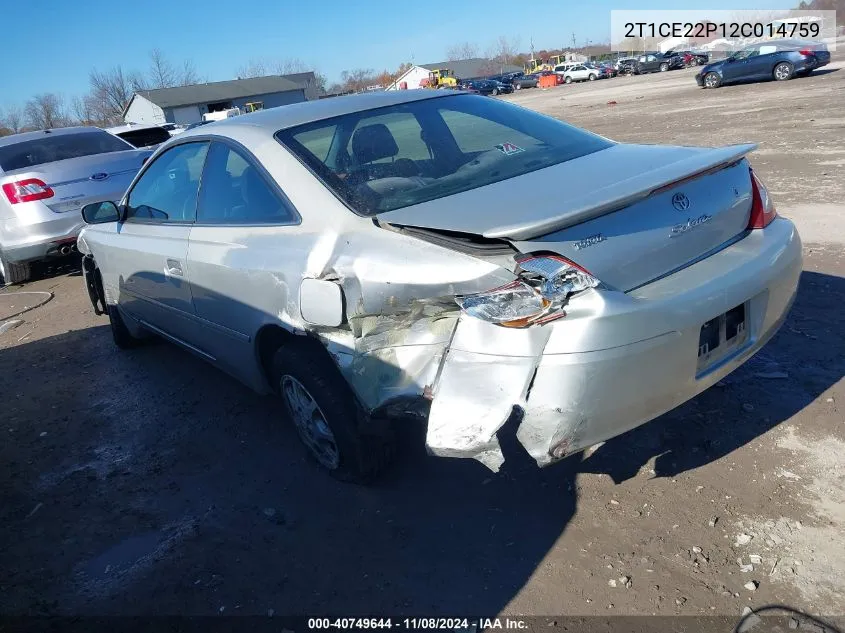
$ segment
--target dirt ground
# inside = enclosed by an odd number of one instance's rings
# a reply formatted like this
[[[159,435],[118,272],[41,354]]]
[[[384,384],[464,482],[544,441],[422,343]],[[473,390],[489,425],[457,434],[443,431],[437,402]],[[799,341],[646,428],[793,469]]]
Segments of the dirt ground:
[[[53,292],[50,303],[21,315],[22,324],[0,334],[1,420],[0,462],[0,614],[417,614],[629,615],[662,614],[739,616],[743,608],[775,604],[822,616],[845,615],[845,261],[845,176],[845,55],[837,53],[829,70],[805,79],[701,91],[688,70],[518,93],[507,98],[621,141],[712,145],[752,141],[761,145],[751,158],[784,214],[795,220],[805,240],[805,268],[795,308],[779,334],[756,358],[697,399],[593,451],[540,471],[522,454],[509,429],[502,433],[507,462],[498,476],[472,461],[431,458],[422,450],[423,429],[403,427],[399,464],[381,484],[368,489],[337,483],[312,466],[273,397],[259,397],[218,371],[165,342],[122,353],[113,346],[106,319],[93,314],[77,271],[65,269],[0,293],[0,321],[42,296],[9,294],[20,290]]]

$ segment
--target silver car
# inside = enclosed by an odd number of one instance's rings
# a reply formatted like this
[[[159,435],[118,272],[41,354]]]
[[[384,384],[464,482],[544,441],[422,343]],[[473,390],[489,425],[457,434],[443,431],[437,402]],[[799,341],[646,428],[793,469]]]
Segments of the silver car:
[[[518,422],[517,438],[541,467],[649,421],[705,390],[754,355],[779,328],[793,301],[802,267],[801,242],[792,222],[777,216],[767,191],[744,159],[752,144],[714,149],[619,144],[508,103],[450,91],[396,91],[323,100],[267,110],[187,131],[159,148],[120,201],[85,207],[86,226],[79,238],[89,290],[97,311],[108,313],[116,344],[129,348],[150,332],[179,344],[261,392],[278,392],[305,445],[320,464],[340,478],[364,482],[387,464],[395,421],[419,418],[427,424],[426,447],[435,455],[475,458],[495,471],[504,460],[497,434],[513,415]]]
[[[139,151],[124,141],[98,128],[78,127],[17,134],[0,139],[0,283],[20,283],[29,279],[32,262],[70,253],[76,249],[76,240],[83,223],[80,209],[89,202],[115,199],[121,197],[151,151]]]

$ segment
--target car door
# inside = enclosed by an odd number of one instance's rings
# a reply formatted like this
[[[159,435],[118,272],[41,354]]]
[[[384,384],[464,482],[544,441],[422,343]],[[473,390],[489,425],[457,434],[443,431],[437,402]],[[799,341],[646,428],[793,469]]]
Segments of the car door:
[[[278,320],[276,310],[268,306],[284,306],[295,299],[286,294],[291,291],[297,292],[308,252],[295,228],[300,222],[300,216],[276,183],[255,157],[240,145],[226,139],[216,139],[211,143],[202,178],[196,221],[190,235],[187,255],[194,308],[200,324],[196,333],[196,346],[213,357],[220,367],[249,384],[257,384],[253,336],[264,323]]]
[[[187,264],[188,239],[195,216],[199,184],[208,147],[208,142],[186,142],[167,149],[149,164],[127,193],[122,204],[122,218],[109,260],[109,267],[118,277],[116,284],[119,289],[121,308],[153,329],[187,342],[195,320]]]
[[[748,60],[747,71],[748,78],[757,79],[770,78],[774,67],[777,63],[779,54],[775,45],[761,45],[756,55]]]
[[[740,81],[753,78],[753,70],[755,60],[760,50],[756,48],[749,48],[741,51],[735,55],[732,61],[728,61],[724,64],[723,71],[723,81]]]

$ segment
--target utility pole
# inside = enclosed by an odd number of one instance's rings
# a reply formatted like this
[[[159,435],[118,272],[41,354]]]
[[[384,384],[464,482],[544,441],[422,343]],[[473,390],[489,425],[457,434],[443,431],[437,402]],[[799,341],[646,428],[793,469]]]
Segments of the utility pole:
[[[576,45],[576,37],[574,31],[572,34],[572,46],[573,50],[575,49]]]

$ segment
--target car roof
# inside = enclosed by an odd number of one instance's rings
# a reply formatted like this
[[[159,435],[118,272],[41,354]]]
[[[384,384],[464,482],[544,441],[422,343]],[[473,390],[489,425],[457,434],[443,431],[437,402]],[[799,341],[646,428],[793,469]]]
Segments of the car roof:
[[[271,108],[218,121],[212,124],[216,126],[248,126],[264,128],[273,132],[290,127],[343,115],[433,98],[441,98],[456,94],[451,91],[420,89],[376,92],[326,98],[315,101],[309,101]]]
[[[161,125],[151,124],[127,123],[127,124],[105,128],[102,129],[113,134],[117,134],[133,130],[137,130],[161,128]]]
[[[47,137],[60,136],[87,133],[98,133],[102,131],[101,129],[94,127],[78,126],[70,127],[19,133],[3,137],[0,137],[0,147],[13,145],[19,143]]]

